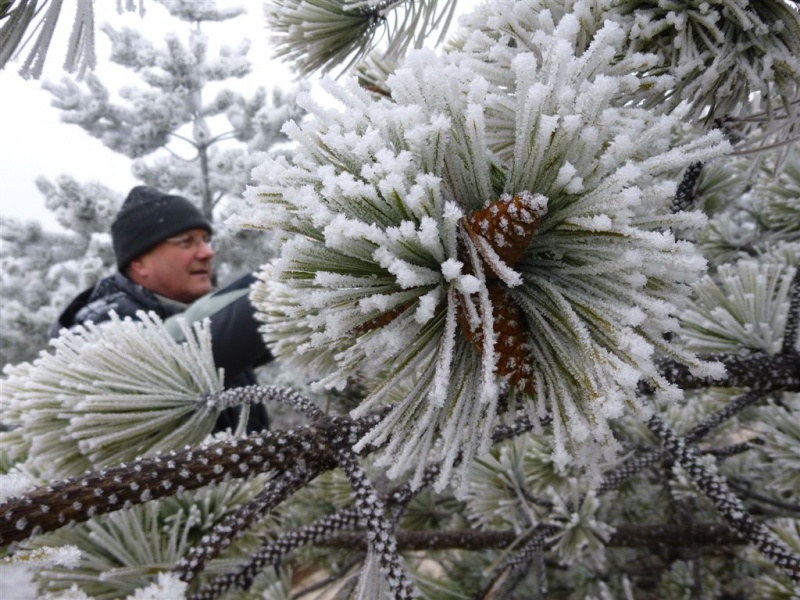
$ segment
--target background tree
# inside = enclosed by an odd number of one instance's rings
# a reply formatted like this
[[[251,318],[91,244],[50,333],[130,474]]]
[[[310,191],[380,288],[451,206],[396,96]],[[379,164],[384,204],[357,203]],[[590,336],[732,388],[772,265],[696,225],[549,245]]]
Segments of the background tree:
[[[242,7],[218,8],[215,2],[166,0],[161,2],[173,17],[186,24],[187,39],[183,42],[176,33],[165,36],[166,47],[158,47],[140,32],[126,28],[116,31],[107,25],[100,27],[112,41],[111,61],[135,73],[143,85],[122,87],[116,100],[96,74],[87,73],[84,84],[66,77],[58,84],[45,83],[44,87],[54,95],[53,105],[62,111],[63,121],[78,125],[109,148],[134,160],[132,174],[146,184],[177,193],[196,201],[207,218],[218,225],[220,276],[230,276],[255,267],[263,258],[265,249],[258,247],[257,236],[227,230],[223,217],[237,210],[233,205],[239,200],[259,154],[286,140],[279,128],[285,120],[303,116],[295,102],[295,94],[275,90],[269,99],[264,88],[258,88],[250,98],[235,90],[237,81],[252,73],[252,65],[248,58],[249,40],[241,40],[236,48],[222,45],[216,58],[209,55],[209,39],[203,30],[246,14]],[[242,256],[246,249],[254,250],[248,257]]]
[[[690,3],[669,9],[655,3],[492,1],[464,17],[446,52],[410,51],[387,79],[379,73],[396,58],[383,52],[360,71],[366,90],[351,80],[323,84],[340,105],[326,109],[305,98],[311,118],[283,129],[297,145],[291,156],[267,159],[255,170],[245,221],[276,234],[281,255],[266,266],[252,296],[264,322],[264,334],[284,364],[303,369],[318,387],[342,390],[325,409],[288,389],[260,387],[222,392],[201,323],[177,346],[157,322],[122,323],[61,336],[53,353],[6,370],[2,419],[16,428],[2,436],[9,498],[0,508],[1,543],[23,542],[15,558],[50,562],[36,573],[42,590],[60,594],[73,583],[95,598],[185,593],[189,597],[289,597],[292,588],[335,590],[345,598],[688,597],[796,597],[800,583],[800,430],[795,426],[800,405],[800,153],[797,148],[800,18],[793,3]],[[397,6],[284,1],[268,13],[287,55],[318,69],[327,43],[341,61],[383,32],[389,48],[401,47],[437,13],[435,3],[416,3],[405,22]],[[205,438],[218,411],[232,403],[268,402],[289,404],[308,420],[307,425],[243,437]],[[80,548],[81,562],[55,557],[55,548]],[[303,579],[313,564],[325,573],[317,585]]]
[[[45,83],[65,121],[76,124],[112,150],[131,158],[133,175],[143,183],[179,194],[197,202],[209,220],[215,222],[216,278],[223,283],[258,267],[271,254],[265,235],[226,225],[227,218],[240,210],[242,194],[259,153],[271,150],[286,140],[279,128],[285,120],[302,116],[295,102],[296,92],[273,91],[270,97],[262,87],[249,97],[235,89],[251,71],[246,39],[236,48],[223,47],[216,58],[210,55],[210,41],[203,29],[244,15],[244,8],[218,9],[214,2],[164,2],[170,14],[182,24],[188,39],[182,43],[179,34],[169,34],[160,47],[141,32],[126,28],[118,32],[107,25],[100,27],[112,41],[111,61],[138,76],[140,85],[123,87],[116,99],[95,73],[85,74],[85,81],[65,77],[59,84]],[[38,226],[4,223],[0,253],[5,281],[4,296],[9,305],[2,317],[4,334],[0,358],[3,364],[32,360],[47,343],[47,329],[61,310],[75,295],[115,269],[109,226],[128,191],[97,183],[82,184],[64,175],[53,182],[43,178],[36,183],[65,233],[42,232]]]
[[[60,176],[54,183],[42,177],[35,183],[46,199],[46,207],[54,214],[63,231],[46,231],[36,222],[25,223],[5,218],[0,221],[0,275],[3,279],[2,289],[4,309],[0,315],[3,333],[0,349],[0,361],[5,365],[34,359],[47,343],[47,332],[61,310],[81,291],[92,285],[110,271],[115,264],[109,231],[111,223],[122,201],[123,195],[99,183],[82,184],[67,176]]]

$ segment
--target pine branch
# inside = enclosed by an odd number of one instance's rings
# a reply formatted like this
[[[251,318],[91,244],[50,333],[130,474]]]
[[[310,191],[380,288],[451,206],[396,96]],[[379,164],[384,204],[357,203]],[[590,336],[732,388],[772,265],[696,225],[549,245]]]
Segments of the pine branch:
[[[724,524],[714,523],[698,523],[690,521],[678,524],[655,524],[651,525],[625,524],[616,525],[615,530],[607,544],[610,547],[660,547],[685,548],[707,546],[740,545],[746,543],[742,536]]]
[[[331,537],[338,531],[356,526],[361,518],[356,510],[347,508],[302,527],[288,532],[277,539],[269,542],[251,556],[250,561],[237,572],[225,574],[216,578],[190,597],[189,600],[214,600],[233,587],[247,589],[256,575],[267,565],[275,565],[293,551],[301,547],[311,545],[320,545],[322,541]],[[404,509],[417,493],[432,484],[440,472],[440,463],[436,462],[426,467],[420,482],[416,485],[407,482],[394,488],[385,499],[386,508],[392,515],[392,521],[396,524]],[[493,434],[493,442],[498,443],[529,431],[533,426],[525,415],[512,424],[499,426]],[[306,414],[313,414],[313,409],[296,407]]]
[[[533,429],[533,425],[527,415],[522,415],[510,425],[500,425],[496,427],[492,435],[492,443],[495,444],[510,439],[528,432]],[[548,416],[539,421],[539,425],[544,426],[548,424],[552,421],[552,417]]]
[[[256,576],[267,566],[277,564],[297,548],[310,545],[319,545],[323,540],[344,529],[355,528],[361,519],[357,510],[347,509],[325,517],[309,525],[288,532],[277,539],[271,541],[252,555],[248,564],[236,572],[224,574],[216,578],[191,595],[187,600],[214,600],[234,586],[247,591]]]
[[[745,355],[733,354],[714,354],[702,356],[703,360],[718,361],[725,366],[727,373],[724,378],[716,379],[705,377],[698,377],[691,374],[688,367],[670,358],[659,361],[659,372],[670,382],[678,385],[684,390],[714,387],[753,388],[764,390],[800,391],[800,363],[795,355],[786,353],[771,355],[764,352],[753,352]]]
[[[725,480],[709,472],[702,464],[699,453],[678,436],[657,416],[652,416],[648,423],[648,427],[661,441],[663,447],[686,471],[698,487],[708,498],[730,526],[758,549],[777,566],[783,569],[795,583],[800,583],[800,556],[795,553],[763,525],[754,520],[742,503],[730,490]]]
[[[605,476],[597,491],[598,496],[602,495],[616,489],[625,482],[639,473],[663,460],[665,453],[659,449],[651,449],[644,453],[633,457],[627,460]]]
[[[731,479],[729,483],[742,497],[754,500],[760,503],[765,504],[787,511],[794,513],[800,517],[800,504],[785,501],[756,492],[752,490],[750,482]]]
[[[222,409],[247,403],[251,404],[277,402],[290,407],[311,419],[315,420],[324,419],[325,415],[312,401],[296,391],[290,388],[271,386],[250,385],[226,390],[215,395],[211,400]]]
[[[686,210],[692,206],[696,200],[697,182],[702,172],[704,165],[702,162],[696,162],[685,169],[682,179],[677,189],[671,205],[671,212],[675,213]]]
[[[694,444],[723,423],[746,408],[754,404],[769,393],[756,388],[736,398],[721,409],[709,415],[700,423],[691,429],[683,438],[687,444]],[[598,496],[617,488],[623,483],[640,472],[662,461],[666,455],[663,449],[653,448],[628,460],[605,476],[597,491]]]
[[[272,39],[277,57],[293,62],[299,74],[307,75],[319,70],[326,72],[339,67],[343,73],[370,53],[381,37],[385,37],[388,45],[382,52],[383,57],[402,56],[410,46],[420,47],[422,42],[440,25],[443,29],[438,40],[441,41],[452,19],[456,4],[455,0],[388,0],[377,2],[317,0],[313,2],[302,2],[298,0],[275,0],[267,9],[267,16],[272,32]]]
[[[93,517],[123,509],[151,500],[173,495],[178,491],[196,489],[216,482],[249,477],[272,470],[288,470],[303,464],[310,473],[318,474],[336,467],[334,443],[343,443],[340,434],[349,419],[342,417],[327,417],[310,425],[285,432],[267,432],[205,445],[200,447],[141,460],[115,468],[105,469],[38,488],[0,504],[0,544],[5,545],[73,523],[85,521]],[[375,413],[352,422],[352,431],[362,435],[380,421],[382,413]]]
[[[233,587],[247,590],[255,577],[268,565],[276,565],[292,552],[301,547],[312,545],[320,545],[323,540],[331,537],[342,530],[356,528],[362,519],[357,509],[347,508],[338,512],[324,517],[310,524],[288,532],[276,539],[269,542],[256,552],[252,554],[249,562],[237,572],[225,574],[216,578],[188,598],[188,600],[214,600]],[[439,462],[426,467],[420,486],[415,489],[409,482],[398,486],[386,498],[385,505],[392,514],[394,524],[398,520],[403,510],[417,492],[431,485],[439,473]]]
[[[547,538],[558,531],[557,527],[550,525],[543,525],[536,528],[533,533],[523,547],[508,557],[502,566],[496,570],[496,574],[478,597],[484,599],[499,597],[508,597],[518,586],[524,580],[531,565],[543,560],[543,552],[547,545]],[[546,579],[540,582],[539,596],[543,597],[546,593]]]
[[[346,450],[341,450],[337,459],[353,487],[356,505],[359,515],[368,526],[369,552],[377,553],[381,566],[393,595],[398,600],[415,598],[417,594],[402,566],[396,543],[393,524],[386,516],[383,503],[379,498],[371,482],[360,465],[354,452],[350,449],[357,438],[356,436],[350,443]],[[346,431],[345,440],[352,436],[354,432]]]
[[[347,580],[348,576],[364,559],[363,555],[358,555],[346,563],[337,570],[326,577],[318,581],[314,581],[305,587],[291,594],[288,600],[299,600],[314,592],[322,590],[335,583],[344,580],[343,584],[339,588],[337,592],[337,598],[347,599],[352,598],[358,582],[356,578],[351,577]]]
[[[800,336],[800,268],[798,268],[792,281],[790,297],[790,304],[783,339],[781,354],[797,357],[798,351],[798,339]]]
[[[754,389],[740,396],[729,402],[721,409],[709,415],[684,435],[684,439],[689,443],[695,443],[728,420],[748,407],[754,404],[762,398],[766,396],[769,392],[761,389]]]
[[[610,547],[638,548],[643,547],[654,547],[685,548],[699,546],[738,545],[745,544],[746,540],[738,533],[721,523],[689,523],[676,524],[617,524],[606,545]],[[398,549],[404,552],[455,550],[476,551],[505,548],[519,539],[519,534],[511,530],[465,530],[402,530],[396,532]],[[367,538],[365,532],[340,532],[315,543],[321,547],[356,550],[366,550]]]
[[[264,489],[249,502],[219,524],[209,533],[205,535],[196,546],[192,547],[185,557],[180,560],[172,570],[181,580],[188,583],[204,569],[207,563],[216,557],[238,537],[242,535],[253,523],[262,518],[270,511],[274,509],[292,494],[300,489],[311,480],[310,472],[302,467],[278,474],[265,485]]]
[[[722,460],[748,451],[759,445],[763,445],[763,440],[756,438],[753,440],[716,449],[711,449],[701,452],[704,454],[709,454],[713,456],[718,460]]]

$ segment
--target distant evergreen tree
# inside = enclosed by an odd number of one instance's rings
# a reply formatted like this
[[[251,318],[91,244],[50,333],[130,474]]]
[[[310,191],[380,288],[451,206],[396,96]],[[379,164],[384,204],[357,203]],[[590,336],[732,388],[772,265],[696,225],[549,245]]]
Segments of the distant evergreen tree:
[[[122,194],[98,183],[81,184],[68,176],[61,176],[53,182],[41,177],[35,183],[45,198],[45,205],[55,216],[63,231],[46,231],[37,223],[0,218],[0,276],[2,280],[3,309],[0,313],[0,325],[4,334],[0,338],[0,364],[12,364],[33,359],[47,344],[47,332],[59,313],[77,294],[108,274],[115,264],[110,236],[110,225],[122,200]]]
[[[174,190],[199,201],[201,209],[209,219],[213,219],[215,209],[223,199],[239,197],[248,181],[256,152],[265,151],[285,139],[279,128],[288,118],[299,118],[302,114],[294,102],[294,96],[275,91],[270,102],[264,89],[260,87],[250,99],[231,88],[233,83],[251,73],[252,65],[247,56],[250,44],[245,38],[235,47],[223,45],[217,57],[210,56],[210,40],[205,31],[217,23],[243,17],[244,8],[217,8],[214,2],[163,0],[163,4],[172,16],[184,23],[188,38],[184,42],[178,34],[168,34],[163,41],[150,41],[144,32],[127,28],[117,31],[107,25],[100,27],[112,41],[111,61],[135,73],[144,85],[122,87],[116,100],[96,74],[90,72],[82,83],[66,77],[59,84],[45,83],[44,87],[54,95],[53,105],[62,111],[62,120],[78,125],[109,148],[134,160],[134,175],[147,184],[166,190]],[[136,160],[156,154],[161,154],[149,160]]]
[[[281,364],[302,371],[330,396],[317,403],[291,389],[263,386],[222,392],[203,324],[186,325],[186,343],[176,344],[158,321],[118,323],[63,335],[38,361],[7,368],[0,405],[8,430],[1,437],[7,499],[0,506],[0,539],[18,564],[34,565],[38,593],[73,598],[292,598],[315,592],[341,598],[374,599],[687,598],[796,598],[800,593],[800,175],[800,12],[785,0],[708,2],[491,0],[461,19],[445,50],[413,49],[449,16],[453,1],[365,2],[274,0],[267,12],[279,51],[305,73],[355,64],[359,79],[323,80],[333,105],[302,98],[310,117],[283,126],[295,146],[292,155],[266,157],[254,171],[241,220],[275,235],[280,254],[264,266],[251,296],[264,323],[262,331]],[[218,413],[228,405],[258,402],[288,405],[305,419],[298,426],[258,434],[206,437]]]

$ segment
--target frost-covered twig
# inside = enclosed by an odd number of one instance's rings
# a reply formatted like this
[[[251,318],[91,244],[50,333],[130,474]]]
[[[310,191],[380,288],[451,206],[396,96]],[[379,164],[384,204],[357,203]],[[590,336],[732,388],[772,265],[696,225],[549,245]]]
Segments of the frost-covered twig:
[[[636,455],[625,461],[605,476],[597,490],[597,494],[601,495],[616,489],[623,483],[636,475],[642,471],[656,464],[662,460],[664,455],[663,451],[659,449],[651,449],[642,454]]]
[[[758,388],[764,390],[800,391],[800,363],[795,355],[787,354],[771,355],[765,352],[753,352],[749,354],[718,354],[704,355],[703,359],[722,362],[726,369],[726,376],[720,379],[692,375],[688,367],[674,360],[666,359],[659,362],[659,371],[670,382],[678,385],[683,389],[699,389],[711,387],[727,387]]]
[[[709,415],[700,423],[695,426],[683,436],[687,443],[694,443],[698,441],[714,429],[718,427],[726,421],[746,408],[752,405],[768,394],[771,390],[753,389],[729,402],[721,409]]]
[[[190,597],[189,600],[213,600],[232,587],[247,588],[258,573],[267,565],[276,564],[290,553],[298,548],[312,544],[325,545],[324,541],[345,530],[355,528],[360,519],[358,511],[348,508],[326,516],[310,524],[288,532],[269,542],[251,556],[250,561],[238,571],[219,576]],[[419,491],[433,484],[440,471],[440,463],[436,462],[425,468],[422,478],[416,485],[406,482],[393,489],[385,498],[385,506],[392,516],[392,520],[396,523],[407,505]],[[503,425],[496,428],[491,438],[497,443],[529,431],[533,427],[528,417],[523,417],[509,425]]]
[[[756,389],[739,396],[719,410],[711,414],[685,434],[683,438],[686,443],[693,444],[726,421],[766,395],[768,391]],[[665,450],[657,448],[652,448],[627,460],[611,472],[606,474],[597,491],[599,496],[618,487],[627,480],[643,470],[656,464],[664,458]]]
[[[800,556],[795,553],[762,524],[756,521],[746,510],[740,499],[731,492],[725,480],[709,472],[700,460],[699,453],[673,432],[666,423],[657,416],[653,416],[648,422],[648,427],[661,441],[663,447],[686,471],[697,486],[708,498],[730,526],[742,535],[746,540],[757,548],[777,566],[784,570],[795,583],[800,583]]]
[[[718,460],[720,460],[734,456],[751,450],[756,446],[763,444],[763,440],[756,438],[749,441],[720,448],[710,449],[703,452],[703,454],[709,454],[714,456]]]
[[[800,268],[798,268],[792,281],[791,285],[790,302],[784,333],[781,354],[797,357],[800,349]]]
[[[400,599],[418,597],[414,587],[406,574],[400,561],[400,556],[397,552],[397,543],[394,533],[394,524],[386,517],[384,504],[379,497],[374,487],[361,466],[354,452],[348,447],[349,452],[341,452],[337,458],[339,465],[348,477],[353,488],[356,506],[360,516],[368,526],[369,549],[362,573],[361,584],[369,589],[377,589],[377,583],[374,579],[377,573],[370,573],[371,562],[370,554],[375,553],[381,571],[384,575],[395,598]],[[346,439],[358,432],[347,432]]]
[[[240,405],[246,402],[252,404],[258,403],[275,402],[287,405],[304,415],[312,419],[320,419],[326,415],[310,400],[293,389],[274,386],[267,386],[251,385],[239,388],[234,388],[217,393],[208,400],[222,408]]]
[[[255,576],[266,566],[276,564],[289,554],[298,548],[310,545],[324,545],[324,541],[345,530],[355,529],[362,519],[357,509],[347,508],[338,512],[324,517],[308,525],[287,532],[276,539],[271,540],[255,553],[251,554],[250,561],[237,572],[225,574],[216,578],[187,599],[190,600],[213,600],[232,587],[247,589]],[[427,468],[420,487],[416,488],[407,483],[398,486],[386,498],[385,504],[396,522],[405,507],[418,491],[432,484],[438,474],[439,466],[436,462]]]
[[[211,532],[203,536],[202,540],[172,569],[184,581],[190,582],[198,573],[202,571],[207,563],[221,552],[256,521],[310,481],[317,473],[310,473],[302,465],[294,469],[275,475],[259,494],[247,504],[228,517]],[[228,390],[215,395],[214,402],[223,407],[247,403],[279,402],[290,406],[310,418],[322,419],[325,415],[314,403],[294,390],[280,387],[252,385]]]
[[[203,571],[207,563],[217,556],[254,523],[310,481],[312,473],[301,467],[274,476],[253,499],[219,524],[209,533],[203,536],[199,543],[190,549],[186,556],[178,562],[173,571],[181,580],[189,582],[199,573]]]
[[[216,482],[237,478],[245,478],[271,470],[288,470],[302,463],[311,472],[320,473],[336,466],[330,441],[338,435],[349,419],[342,417],[328,417],[311,425],[283,432],[267,432],[205,445],[198,448],[164,454],[154,458],[138,460],[123,466],[101,470],[38,488],[22,496],[0,504],[0,544],[4,545],[75,522],[82,522],[99,515],[119,510],[154,499],[173,495],[179,490],[197,489]],[[365,432],[380,420],[382,413],[375,413],[352,422],[352,429]]]
[[[265,566],[275,564],[297,548],[313,544],[318,544],[335,533],[344,529],[355,528],[361,519],[357,510],[347,509],[323,518],[309,525],[288,532],[278,538],[269,542],[250,557],[250,561],[237,572],[225,574],[216,578],[191,595],[187,600],[213,600],[232,587],[247,589],[255,577]]]
[[[497,569],[491,581],[484,589],[478,598],[491,598],[498,594],[502,594],[502,597],[507,597],[524,579],[533,561],[541,562],[543,556],[543,552],[547,545],[547,538],[557,533],[558,527],[550,525],[543,525],[536,528],[522,547],[507,558],[501,566]],[[539,596],[543,597],[546,593],[546,580],[541,580],[539,584]]]
[[[324,535],[330,528],[357,520],[368,524],[373,535],[373,549],[397,599],[414,597],[414,591],[402,568],[394,539],[393,522],[386,517],[383,503],[360,464],[352,447],[360,431],[345,424],[330,441],[338,464],[344,471],[353,486],[357,510],[347,509],[341,515],[319,523],[299,535],[290,532],[287,538],[268,544],[239,572],[219,578],[203,589],[200,598],[213,598],[233,584],[243,585],[250,581],[258,568],[281,557],[299,545]],[[174,570],[187,582],[212,558],[228,545],[236,532],[241,532],[260,516],[313,478],[309,472],[304,470],[274,479],[275,485],[269,486],[249,504],[227,519],[202,541]],[[322,418],[323,413],[307,400],[298,394],[290,396],[295,407],[312,417]],[[370,573],[365,564],[365,581],[377,573]],[[253,393],[267,392],[263,389],[254,388]]]
[[[800,516],[800,504],[789,502],[776,498],[770,497],[752,490],[750,482],[733,479],[729,479],[729,483],[742,497],[751,499],[763,504],[767,504],[780,509],[794,513]]]
[[[686,168],[671,204],[671,212],[676,213],[689,209],[695,203],[697,188],[697,183],[704,166],[703,162],[697,162],[690,165]]]
[[[492,443],[495,444],[500,442],[517,436],[532,430],[534,426],[527,415],[522,415],[509,425],[502,424],[496,427],[492,435]],[[538,423],[541,427],[550,424],[552,420],[549,416],[541,419]]]

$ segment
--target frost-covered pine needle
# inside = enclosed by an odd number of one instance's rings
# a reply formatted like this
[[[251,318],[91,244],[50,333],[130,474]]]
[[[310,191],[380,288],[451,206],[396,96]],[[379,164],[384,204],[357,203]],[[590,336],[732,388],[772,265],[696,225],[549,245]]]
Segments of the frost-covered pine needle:
[[[743,348],[775,354],[781,350],[788,315],[792,280],[795,274],[794,266],[771,260],[767,257],[760,259],[749,259],[720,266],[714,276],[708,275],[692,287],[698,300],[681,316],[690,347],[699,352],[737,352]]]
[[[24,457],[27,452],[45,477],[76,475],[86,470],[130,460],[136,457],[200,442],[213,428],[219,409],[205,399],[223,390],[223,375],[213,364],[208,324],[185,330],[186,342],[176,343],[157,318],[141,313],[141,322],[113,320],[109,323],[66,332],[53,341],[54,352],[44,351],[34,362],[7,367],[0,403],[4,423],[17,428],[5,435],[16,445],[17,456]]]
[[[153,583],[146,587],[138,589],[132,594],[127,597],[127,600],[183,600],[188,589],[188,584],[182,581],[175,575],[168,573],[159,573],[157,582]]]
[[[673,143],[677,117],[654,114],[625,103],[643,82],[661,90],[670,80],[652,75],[653,56],[625,54],[625,29],[611,21],[598,28],[589,47],[579,50],[579,19],[568,13],[549,26],[522,1],[505,11],[501,1],[482,7],[483,25],[467,33],[461,50],[441,57],[427,50],[412,52],[389,81],[393,99],[377,101],[353,82],[323,84],[342,109],[306,105],[315,117],[304,124],[288,123],[284,131],[298,144],[294,157],[271,159],[253,172],[258,184],[249,191],[253,225],[277,232],[284,241],[279,259],[267,267],[252,297],[264,321],[263,332],[279,357],[311,370],[322,387],[344,386],[349,376],[364,375],[378,382],[372,394],[353,412],[357,416],[379,406],[401,385],[410,391],[360,444],[387,444],[378,464],[391,463],[391,477],[412,470],[417,478],[428,459],[444,460],[438,489],[454,480],[464,485],[472,457],[486,450],[501,391],[511,386],[509,414],[553,415],[556,462],[594,464],[616,452],[609,421],[628,411],[645,414],[634,393],[640,378],[664,388],[653,359],[660,352],[699,368],[697,357],[664,339],[680,327],[674,317],[706,263],[690,243],[676,240],[669,227],[703,224],[703,219],[669,211],[682,168],[720,156],[728,149],[720,133],[699,134],[684,144]],[[533,234],[513,266],[500,258],[506,232],[503,215],[491,213],[491,204],[515,196],[534,198],[544,207],[539,221],[518,223]],[[523,389],[500,365],[512,372],[514,361],[522,361],[532,369],[535,385]],[[487,231],[464,237],[465,220],[484,209]]]
[[[80,550],[74,545],[67,545],[60,547],[41,547],[28,551],[23,550],[14,553],[12,556],[3,558],[0,563],[5,564],[25,564],[29,569],[59,566],[69,569],[73,569],[78,566],[80,560],[81,554]]]

